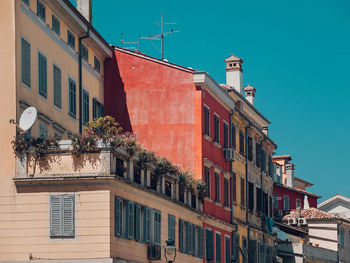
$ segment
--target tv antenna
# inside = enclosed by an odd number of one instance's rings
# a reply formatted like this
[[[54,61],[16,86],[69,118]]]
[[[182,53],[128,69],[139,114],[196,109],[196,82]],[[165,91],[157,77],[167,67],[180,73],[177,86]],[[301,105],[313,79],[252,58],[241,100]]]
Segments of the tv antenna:
[[[35,107],[27,107],[21,115],[19,122],[19,124],[18,125],[14,119],[10,119],[10,123],[12,123],[16,125],[16,127],[20,128],[22,131],[22,133],[25,133],[32,127],[36,120],[37,116],[37,111]]]
[[[121,33],[121,38],[120,43],[121,41],[121,47],[123,48],[123,45],[123,44],[130,45],[130,44],[132,45],[136,44],[137,46],[138,47],[132,46],[130,46],[124,47],[125,48],[127,49],[140,50],[140,37],[138,37],[138,41],[132,42],[125,42],[123,39],[123,33]]]

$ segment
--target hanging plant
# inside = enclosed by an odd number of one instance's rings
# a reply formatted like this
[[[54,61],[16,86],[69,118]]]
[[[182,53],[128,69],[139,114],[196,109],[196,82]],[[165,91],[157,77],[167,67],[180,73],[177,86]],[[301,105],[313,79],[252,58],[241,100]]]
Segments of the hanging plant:
[[[155,165],[157,161],[157,158],[154,152],[148,151],[144,149],[142,149],[138,154],[139,159],[138,164],[142,169],[145,169],[147,167],[147,163],[149,165]]]
[[[96,144],[96,140],[95,140],[94,136],[90,135],[84,137],[79,135],[73,135],[72,137],[71,135],[72,144],[71,153],[76,155],[79,156],[83,153],[92,153],[100,151]]]
[[[134,156],[136,152],[140,152],[142,148],[141,144],[138,142],[137,137],[137,136],[133,134],[128,132],[121,135],[120,134],[121,143],[122,141],[121,146],[123,146],[127,151],[130,156]]]
[[[157,176],[155,177],[159,177],[166,174],[170,174],[174,175],[178,173],[179,172],[178,168],[174,165],[167,159],[163,157],[162,158],[158,158],[156,164],[155,163],[156,169],[155,167],[154,174]]]
[[[196,180],[196,184],[197,188],[198,198],[203,202],[206,196],[207,192],[207,186],[205,182],[201,180]]]
[[[15,154],[17,156],[24,154],[27,150],[28,152],[29,147],[32,146],[33,140],[30,136],[28,136],[25,134],[17,134],[17,136],[15,136],[14,140],[11,141],[12,147]]]
[[[36,158],[43,158],[44,155],[48,153],[49,149],[54,150],[52,149],[57,150],[58,148],[58,141],[56,137],[48,136],[50,137],[42,137],[42,136],[35,139],[33,139],[32,146],[36,147],[34,149],[34,150]]]

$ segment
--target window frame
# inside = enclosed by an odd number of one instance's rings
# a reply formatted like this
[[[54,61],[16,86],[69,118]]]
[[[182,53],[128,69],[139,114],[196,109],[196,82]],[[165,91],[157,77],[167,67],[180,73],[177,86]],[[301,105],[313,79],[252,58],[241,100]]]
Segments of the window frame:
[[[38,53],[38,92],[40,96],[46,100],[47,100],[48,94],[48,88],[47,81],[48,83],[47,66],[47,57],[44,53],[39,50]],[[43,67],[43,66],[40,61],[45,61],[45,71],[43,72],[41,71],[41,67]],[[40,57],[41,57],[46,60],[41,60]],[[46,79],[43,79],[44,78]],[[44,86],[41,86],[42,85]]]
[[[67,45],[75,51],[75,36],[68,28],[67,33]]]
[[[72,118],[76,119],[77,112],[76,101],[77,103],[76,89],[77,91],[76,82],[73,78],[69,77],[68,80],[68,89],[69,93],[68,98],[68,104],[69,110],[68,108],[68,113]],[[74,91],[72,88],[71,84],[74,85]],[[73,110],[74,110],[74,112],[70,111]],[[72,104],[73,101],[73,106]]]
[[[203,126],[204,124],[203,133],[204,135],[210,137],[210,108],[208,106],[204,105],[203,110],[203,117],[204,115]]]
[[[101,73],[101,60],[95,56],[94,57],[94,69],[99,73]]]
[[[27,39],[22,36],[21,37],[21,84],[30,89],[31,87],[31,63],[31,43]],[[24,57],[23,41],[27,43],[29,47],[29,61],[28,65],[27,65],[29,69],[28,68],[29,74],[29,83],[26,83],[27,80],[24,80],[24,61],[23,59]]]
[[[37,0],[37,15],[39,18],[45,22],[46,22],[46,6],[39,0]]]
[[[214,139],[213,137],[214,142],[218,143],[219,145],[220,143],[220,116],[218,114],[214,113],[213,115],[214,131]]]
[[[62,71],[60,67],[57,64],[53,63],[53,73],[52,77],[53,81],[53,102],[56,107],[60,109],[62,109]],[[58,69],[60,73],[59,84],[59,105],[56,104],[56,93],[55,74],[55,68],[57,68]]]
[[[60,35],[60,21],[53,13],[52,15],[52,28],[53,32],[55,32],[59,37]]]
[[[50,237],[51,239],[62,238],[75,238],[75,195],[73,194],[66,194],[62,195],[50,195]],[[60,224],[59,229],[59,233],[54,233],[53,218],[53,214],[55,213],[53,205],[54,199],[59,200],[59,212],[58,212],[60,219],[59,218]],[[67,200],[71,199],[72,200],[71,207],[65,208],[65,199]],[[70,230],[65,231],[65,223],[69,220],[69,222],[68,226],[71,226],[72,229],[69,231]],[[66,209],[71,211],[71,214],[65,212]],[[71,216],[71,219],[67,220],[67,216]]]

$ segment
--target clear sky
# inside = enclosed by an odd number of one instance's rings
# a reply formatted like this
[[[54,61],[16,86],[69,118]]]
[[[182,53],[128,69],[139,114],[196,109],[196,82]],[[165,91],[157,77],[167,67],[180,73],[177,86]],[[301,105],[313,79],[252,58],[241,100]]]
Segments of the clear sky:
[[[249,84],[257,88],[255,106],[272,122],[270,126],[270,136],[278,145],[276,154],[290,154],[296,166],[296,175],[315,184],[310,190],[322,196],[322,201],[338,192],[350,197],[350,111],[349,107],[350,93],[350,0],[292,0],[238,1],[178,0],[174,1],[136,0],[131,1],[103,0],[93,0],[93,25],[109,43],[120,46],[120,34],[123,33],[124,41],[132,42],[137,40],[137,36],[146,36],[159,33],[160,29],[155,23],[160,21],[160,13],[164,13],[165,22],[177,22],[177,25],[167,25],[164,31],[177,30],[181,31],[165,37],[165,58],[171,62],[208,72],[218,83],[225,83],[225,59],[232,53],[244,59],[243,70],[244,86]],[[141,51],[152,56],[159,57],[160,42],[156,41],[141,40]]]

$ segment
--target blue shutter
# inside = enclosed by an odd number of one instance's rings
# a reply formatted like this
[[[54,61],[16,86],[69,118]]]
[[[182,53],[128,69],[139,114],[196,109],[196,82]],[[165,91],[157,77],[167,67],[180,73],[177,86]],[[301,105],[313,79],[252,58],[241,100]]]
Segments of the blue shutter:
[[[145,219],[145,237],[144,241],[147,243],[150,242],[150,236],[151,220],[151,209],[149,207],[145,207],[146,214]]]
[[[215,250],[216,256],[216,262],[219,263],[221,262],[221,235],[217,233],[216,234],[216,238],[215,242],[216,252]]]
[[[156,245],[160,245],[161,241],[161,215],[160,211],[154,209],[153,212],[154,217],[153,215],[154,222],[153,227],[154,227],[153,232],[153,236],[154,242]]]
[[[225,263],[231,263],[230,258],[231,258],[230,253],[231,255],[230,250],[230,239],[229,237],[225,237]]]
[[[188,253],[189,249],[189,224],[188,222],[184,222],[185,234],[184,252],[184,253]]]
[[[240,259],[239,244],[239,238],[240,238],[238,234],[236,233],[233,234],[232,247],[232,251],[234,258],[235,256],[236,262],[237,263],[239,263]]]
[[[213,260],[213,234],[211,230],[207,229],[206,230],[206,260],[208,261]]]
[[[119,197],[115,197],[115,215],[114,219],[115,225],[115,235],[119,237],[121,236],[122,232],[121,226],[122,224],[122,212],[120,199]]]
[[[183,220],[181,219],[179,219],[179,248],[180,252],[184,252],[183,236]]]
[[[128,226],[127,230],[128,232],[127,236],[129,239],[133,239],[134,237],[134,207],[134,203],[132,201],[128,201]]]
[[[199,233],[199,240],[198,244],[199,250],[199,257],[204,257],[204,229],[201,227],[200,226]]]
[[[70,195],[71,196],[63,196],[63,236],[67,237],[68,236],[73,237],[75,232],[74,223],[74,196]]]
[[[54,84],[54,103],[57,107],[61,108],[61,70],[55,65],[53,66]]]
[[[188,229],[187,227],[188,233],[187,231],[188,243],[188,252],[189,254],[193,253],[193,246],[192,248],[193,242],[193,233],[192,228],[193,230],[193,225],[192,223],[188,223]]]
[[[50,199],[50,236],[53,237],[61,236],[62,234],[62,226],[61,203],[62,199],[61,196],[51,196]]]
[[[168,214],[168,240],[171,240],[175,241],[175,216]]]
[[[194,256],[198,256],[197,253],[198,255],[198,251],[196,251],[196,245],[195,247],[196,241],[196,226],[194,225],[192,225],[192,253]]]
[[[135,204],[135,239],[138,241],[140,241],[140,214],[141,216],[140,206],[139,204]]]
[[[39,94],[46,98],[47,98],[47,60],[45,56],[40,53],[38,53],[38,58],[39,80]]]
[[[25,40],[22,37],[21,42],[21,81],[26,85],[29,87],[31,86],[31,60],[30,53],[31,47],[30,43]]]

